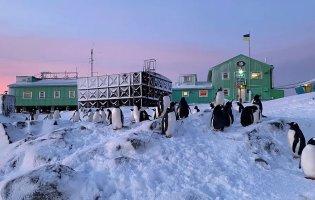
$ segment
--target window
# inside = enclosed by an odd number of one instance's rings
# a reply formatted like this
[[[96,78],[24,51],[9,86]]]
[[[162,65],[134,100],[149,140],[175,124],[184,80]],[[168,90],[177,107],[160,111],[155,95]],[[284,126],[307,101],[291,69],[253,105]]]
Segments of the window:
[[[182,97],[189,97],[189,91],[182,91]]]
[[[223,92],[225,96],[229,96],[229,89],[225,88],[224,90],[223,88]]]
[[[251,75],[251,79],[262,79],[262,72],[252,72]]]
[[[223,72],[222,75],[222,80],[228,80],[229,78],[229,72]]]
[[[69,98],[75,98],[75,91],[69,91]]]
[[[60,91],[54,91],[54,97],[55,99],[59,99],[60,97]]]
[[[39,99],[45,99],[45,92],[44,91],[40,91],[39,94]]]
[[[24,91],[26,92],[23,92],[23,99],[31,99],[32,97],[32,92],[28,91]]]
[[[208,97],[208,90],[199,90],[199,97]]]

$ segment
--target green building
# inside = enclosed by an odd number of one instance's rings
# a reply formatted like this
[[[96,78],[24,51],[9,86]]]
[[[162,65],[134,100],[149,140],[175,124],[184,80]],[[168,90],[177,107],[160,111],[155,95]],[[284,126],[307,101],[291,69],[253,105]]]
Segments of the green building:
[[[33,76],[16,76],[16,83],[9,85],[9,94],[15,96],[16,100],[16,108],[18,112],[23,111],[29,111],[33,109],[41,109],[46,112],[55,109],[61,109],[59,110],[68,109],[77,109],[77,79],[71,79],[49,78],[37,78]]]
[[[235,99],[243,102],[246,101],[251,101],[252,97],[257,94],[261,95],[261,100],[267,100],[281,98],[284,96],[284,91],[275,89],[273,87],[273,66],[263,62],[250,58],[247,56],[241,54],[210,68],[208,74],[207,83],[194,81],[188,84],[184,81],[179,81],[179,84],[175,85],[173,90],[172,99],[176,101],[182,97],[187,97],[189,103],[203,103],[213,101],[216,91],[220,88],[222,88],[227,99],[231,100]],[[204,96],[199,94],[206,94]]]

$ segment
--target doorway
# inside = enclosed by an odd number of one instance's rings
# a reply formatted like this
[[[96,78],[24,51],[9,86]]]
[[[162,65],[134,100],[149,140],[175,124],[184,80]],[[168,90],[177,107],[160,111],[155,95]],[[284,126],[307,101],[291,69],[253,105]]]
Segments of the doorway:
[[[244,88],[237,88],[237,94],[238,100],[240,103],[244,103],[242,102],[246,101],[246,89]]]

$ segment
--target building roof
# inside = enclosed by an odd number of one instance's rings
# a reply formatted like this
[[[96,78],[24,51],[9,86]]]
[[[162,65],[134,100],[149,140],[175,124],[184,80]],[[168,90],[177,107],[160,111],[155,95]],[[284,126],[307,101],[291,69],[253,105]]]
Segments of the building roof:
[[[180,90],[178,89],[212,89],[212,84],[208,82],[197,82],[194,84],[181,84],[177,83],[172,86],[172,89],[176,90],[176,89]]]
[[[20,82],[8,85],[8,87],[32,87],[49,86],[77,86],[77,79],[43,79],[45,80],[41,80],[33,82]]]
[[[214,68],[225,63],[230,61],[238,57],[246,57],[248,59],[250,58],[250,59],[260,63],[268,66],[272,68],[274,68],[273,65],[271,65],[267,63],[257,60],[253,58],[251,58],[247,56],[242,54],[240,54],[238,55],[233,57],[227,60],[212,67],[210,67],[210,69]]]

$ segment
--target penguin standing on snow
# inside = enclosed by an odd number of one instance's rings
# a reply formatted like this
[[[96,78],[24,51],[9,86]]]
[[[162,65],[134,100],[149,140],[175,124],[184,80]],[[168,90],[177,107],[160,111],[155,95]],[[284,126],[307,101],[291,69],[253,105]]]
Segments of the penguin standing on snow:
[[[305,177],[311,179],[315,180],[315,138],[311,138],[308,142],[305,148],[303,149],[301,157],[301,166],[305,175]]]
[[[164,116],[165,112],[166,114],[166,109],[170,107],[170,102],[171,104],[170,97],[171,96],[164,96],[163,99],[163,111],[161,115],[162,116]],[[174,105],[174,110],[175,108],[175,103]]]
[[[182,119],[187,118],[189,114],[190,108],[186,100],[185,101],[185,97],[182,97],[180,101],[178,106],[177,111],[178,114],[180,119]]]
[[[220,105],[224,105],[224,92],[223,92],[221,87],[220,87],[217,92],[216,95],[214,106]]]
[[[200,108],[199,110],[198,106],[194,106],[193,113],[194,114],[200,112]]]
[[[123,127],[124,119],[122,111],[119,106],[115,106],[113,109],[112,114],[112,126],[114,130],[121,129]]]
[[[34,120],[37,121],[40,114],[40,111],[38,109],[35,111]]]
[[[212,114],[211,121],[211,125],[215,131],[223,131],[225,126],[225,122],[224,118],[225,118],[223,110],[223,106],[219,104],[220,105],[215,106],[215,107]]]
[[[102,124],[103,123],[107,122],[106,121],[106,112],[105,114],[104,108],[101,108],[100,112],[99,110],[101,117]]]
[[[53,114],[53,119],[55,120],[59,120],[61,117],[59,110],[55,110]]]
[[[260,95],[258,95],[256,94],[253,99],[252,102],[252,104],[258,105],[260,110],[260,113],[262,117],[266,117],[262,114],[263,108],[263,107],[262,103],[260,99]]]
[[[175,104],[176,103],[172,102],[170,103],[170,107],[166,109],[164,116],[162,118],[162,134],[165,134],[167,138],[172,137],[176,130],[176,117],[175,108]]]
[[[305,138],[298,124],[294,122],[292,122],[287,124],[291,125],[287,135],[289,144],[292,151],[295,157],[297,158],[301,156],[302,152],[306,145],[305,140]]]
[[[135,122],[134,115],[133,111],[135,110],[133,108],[129,110],[131,111],[130,120],[131,122]]]
[[[245,127],[246,126],[248,126],[254,123],[254,113],[256,113],[256,119],[257,117],[257,112],[259,112],[259,108],[255,105],[251,106],[246,106],[246,107],[242,109],[240,120],[241,121],[241,125]]]
[[[150,116],[143,107],[142,109],[141,107],[140,112],[140,122],[148,120],[150,120],[149,116],[150,118]]]
[[[110,109],[107,109],[106,112],[107,122],[110,124],[108,125],[112,124],[112,113]]]
[[[225,127],[229,127],[230,125],[234,123],[234,118],[232,110],[232,102],[230,101],[228,101],[223,108],[224,115]]]
[[[135,122],[135,123],[139,123],[140,121],[140,106],[138,105],[134,105],[133,108],[133,113],[132,111],[133,115],[133,118]]]
[[[101,120],[101,116],[98,109],[97,109],[93,116],[93,122],[96,123],[100,123],[102,119]]]
[[[161,117],[162,113],[164,109],[163,104],[163,98],[161,95],[157,103],[157,107],[153,110],[155,111],[154,115],[154,119],[156,119],[160,117]]]
[[[81,120],[80,117],[80,112],[77,110],[76,110],[73,115],[70,119],[71,120],[74,122],[79,122]]]

